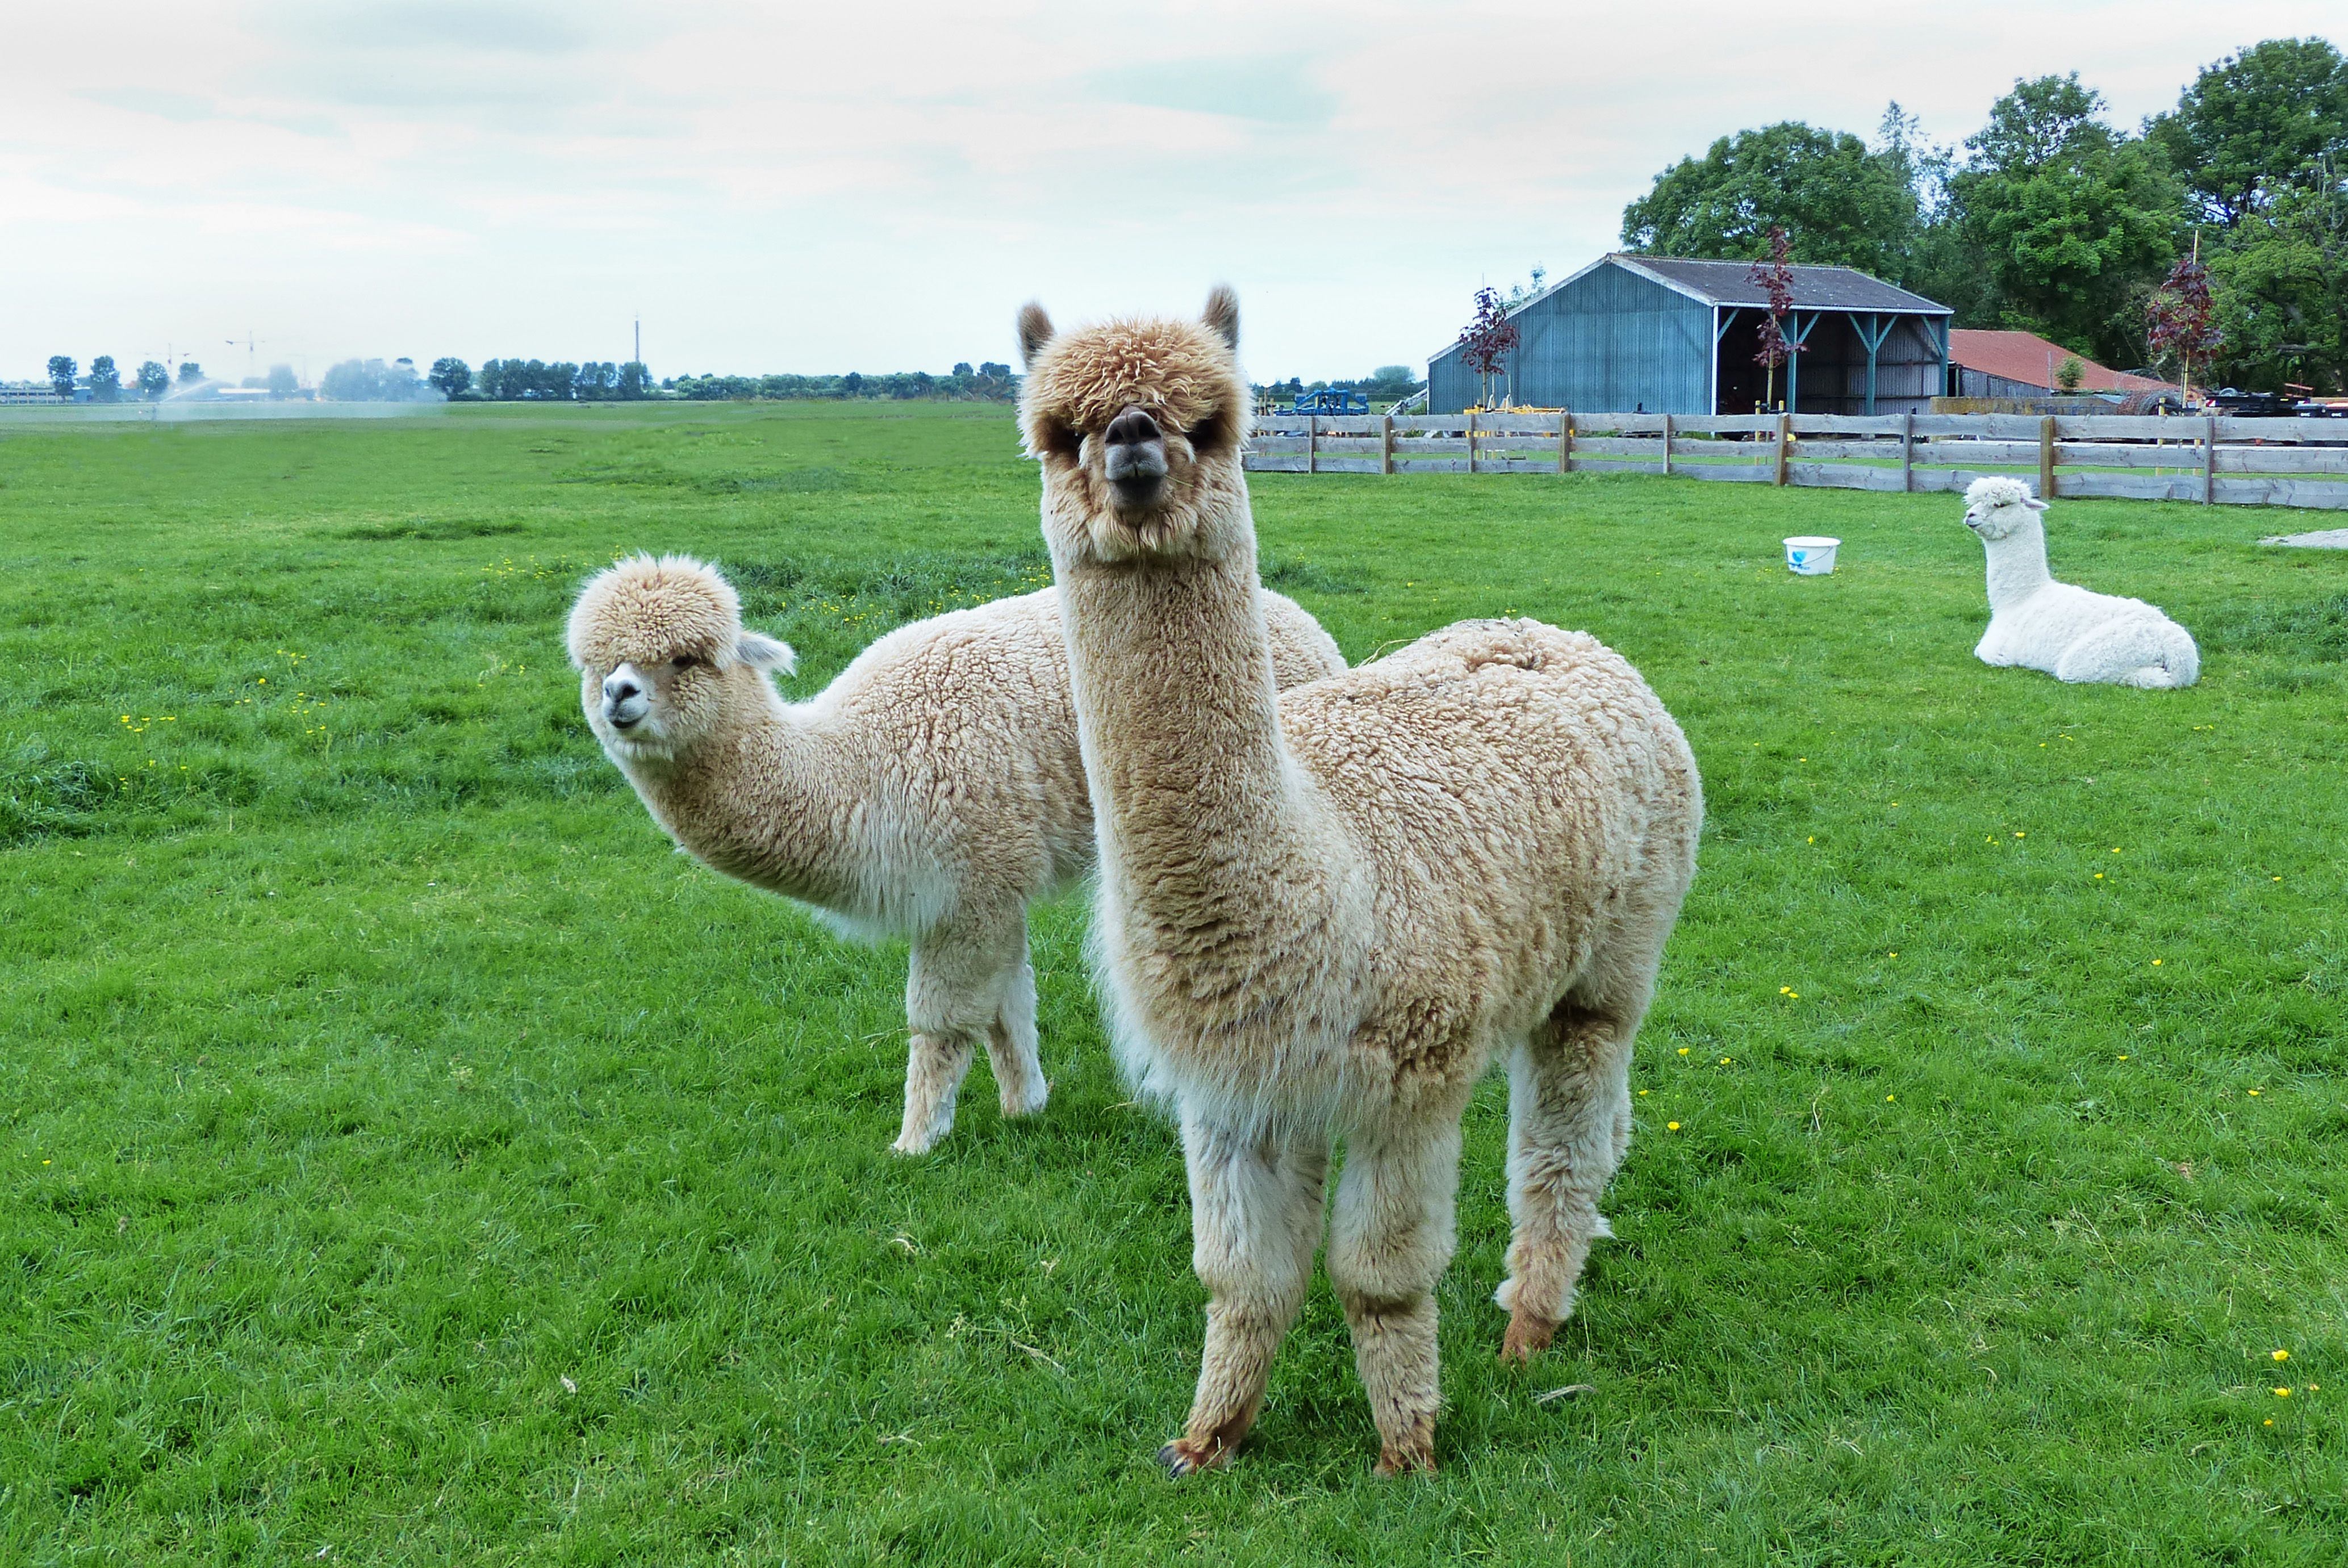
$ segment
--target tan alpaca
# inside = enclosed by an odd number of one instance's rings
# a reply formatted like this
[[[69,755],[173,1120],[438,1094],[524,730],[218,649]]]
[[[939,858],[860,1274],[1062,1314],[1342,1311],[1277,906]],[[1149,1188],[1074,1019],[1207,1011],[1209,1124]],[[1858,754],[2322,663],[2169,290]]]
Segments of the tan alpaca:
[[[589,724],[656,820],[683,848],[721,872],[805,903],[846,935],[911,938],[907,1008],[911,1035],[900,1153],[923,1153],[951,1129],[957,1089],[980,1044],[989,1054],[1004,1116],[1031,1114],[1045,1104],[1025,913],[1027,903],[1085,874],[1093,862],[1093,839],[1055,590],[1009,598],[904,626],[876,641],[813,700],[785,704],[765,672],[793,667],[789,647],[742,626],[736,593],[716,570],[685,557],[635,557],[607,569],[581,593],[567,634]],[[1273,600],[1274,665],[1288,686],[1344,670],[1336,645],[1300,606]]]
[[[1435,1286],[1452,1253],[1461,1112],[1495,1056],[1510,1061],[1510,1248],[1505,1358],[1529,1359],[1567,1315],[1591,1241],[1608,1233],[1596,1205],[1629,1140],[1628,1062],[1663,947],[1693,874],[1702,806],[1697,769],[1679,728],[1632,668],[1592,638],[1526,620],[1462,622],[1365,667],[1277,696],[1240,441],[1249,393],[1236,368],[1237,301],[1219,289],[1202,323],[1125,319],[1057,336],[1039,306],[1022,313],[1024,435],[1043,467],[1043,522],[1058,583],[1101,861],[1096,940],[1120,1054],[1138,1082],[1178,1109],[1191,1187],[1195,1265],[1210,1295],[1200,1385],[1185,1432],[1159,1452],[1176,1476],[1225,1460],[1256,1416],[1275,1348],[1301,1308],[1319,1234],[1331,1139],[1346,1142],[1329,1226],[1327,1269],[1346,1312],[1381,1444],[1380,1472],[1431,1469],[1438,1392]]]

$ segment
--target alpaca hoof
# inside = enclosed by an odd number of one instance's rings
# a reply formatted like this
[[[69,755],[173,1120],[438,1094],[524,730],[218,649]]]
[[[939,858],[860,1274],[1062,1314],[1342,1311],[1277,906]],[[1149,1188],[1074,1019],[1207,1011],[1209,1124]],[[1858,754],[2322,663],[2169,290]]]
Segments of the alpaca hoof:
[[[1218,1443],[1199,1441],[1185,1438],[1168,1442],[1158,1450],[1157,1458],[1172,1480],[1179,1480],[1205,1470],[1219,1468],[1227,1462],[1230,1449]]]
[[[1503,1363],[1526,1364],[1550,1345],[1558,1325],[1518,1315],[1512,1316],[1505,1335],[1499,1358]]]
[[[1376,1478],[1385,1480],[1410,1473],[1435,1474],[1437,1470],[1430,1444],[1424,1447],[1416,1445],[1402,1448],[1389,1448],[1384,1450],[1373,1471]]]
[[[1017,1097],[1004,1097],[1001,1101],[1001,1113],[1007,1120],[1035,1116],[1045,1109],[1048,1101],[1049,1085],[1044,1084],[1038,1086],[1031,1095]]]
[[[902,1134],[889,1147],[893,1154],[907,1157],[926,1154],[933,1148],[938,1140],[938,1135],[908,1131]]]

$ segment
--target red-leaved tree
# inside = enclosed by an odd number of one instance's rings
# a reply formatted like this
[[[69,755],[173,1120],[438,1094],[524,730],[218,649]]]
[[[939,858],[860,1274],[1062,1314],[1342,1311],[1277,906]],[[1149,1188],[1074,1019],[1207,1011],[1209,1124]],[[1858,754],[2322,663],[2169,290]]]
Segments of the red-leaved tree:
[[[1479,406],[1491,407],[1491,378],[1503,370],[1505,356],[1518,346],[1519,335],[1497,290],[1488,285],[1476,292],[1474,318],[1458,338],[1467,364],[1479,375]]]
[[[1776,368],[1786,364],[1792,354],[1807,351],[1806,346],[1787,338],[1783,326],[1793,310],[1794,301],[1788,240],[1782,227],[1773,226],[1769,232],[1770,259],[1766,265],[1757,260],[1749,267],[1749,278],[1762,285],[1769,304],[1758,333],[1759,347],[1754,358],[1767,370],[1765,407],[1774,407],[1774,378]]]
[[[2147,305],[2147,345],[2157,360],[2175,354],[2181,365],[2180,382],[2187,397],[2190,397],[2192,367],[2197,356],[2206,365],[2210,356],[2225,341],[2222,332],[2216,326],[2208,271],[2198,259],[2198,239],[2192,253],[2178,262],[2161,286],[2152,295]]]

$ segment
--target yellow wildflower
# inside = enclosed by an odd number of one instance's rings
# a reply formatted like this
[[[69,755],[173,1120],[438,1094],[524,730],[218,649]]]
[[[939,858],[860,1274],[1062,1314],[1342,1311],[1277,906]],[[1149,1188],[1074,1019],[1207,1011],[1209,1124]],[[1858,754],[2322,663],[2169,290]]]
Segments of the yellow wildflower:
[[[1681,1129],[1681,1123],[1675,1120],[1667,1122],[1667,1130],[1676,1131]]]
[[[2290,1357],[2290,1352],[2283,1348],[2277,1348],[2271,1353],[2271,1359],[2278,1363],[2287,1361]]]

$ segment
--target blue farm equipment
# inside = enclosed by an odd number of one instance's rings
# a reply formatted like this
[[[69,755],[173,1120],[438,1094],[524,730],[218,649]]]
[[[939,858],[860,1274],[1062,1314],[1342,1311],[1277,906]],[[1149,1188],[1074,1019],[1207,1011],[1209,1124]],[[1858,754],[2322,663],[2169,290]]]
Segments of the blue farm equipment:
[[[1340,388],[1324,388],[1298,394],[1295,398],[1292,412],[1302,414],[1365,415],[1371,411],[1367,395],[1358,390]]]

